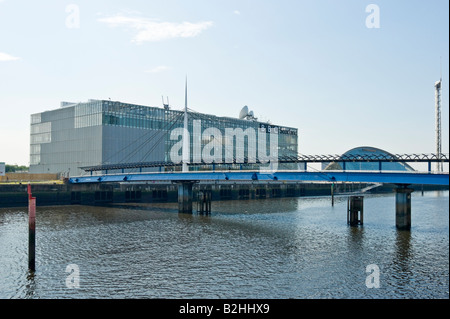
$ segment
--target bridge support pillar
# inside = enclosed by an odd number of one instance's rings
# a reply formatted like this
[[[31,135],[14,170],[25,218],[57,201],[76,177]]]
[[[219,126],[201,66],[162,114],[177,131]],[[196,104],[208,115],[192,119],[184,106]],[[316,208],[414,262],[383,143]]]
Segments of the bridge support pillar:
[[[192,210],[193,194],[192,189],[195,182],[191,181],[180,181],[182,182],[178,182],[178,209],[179,213],[192,214]]]
[[[397,229],[402,230],[410,230],[411,226],[411,194],[413,191],[413,189],[408,188],[408,185],[399,185],[396,189],[396,225]]]
[[[363,223],[363,196],[351,196],[348,198],[347,207],[347,223],[351,226],[355,226],[362,225]]]

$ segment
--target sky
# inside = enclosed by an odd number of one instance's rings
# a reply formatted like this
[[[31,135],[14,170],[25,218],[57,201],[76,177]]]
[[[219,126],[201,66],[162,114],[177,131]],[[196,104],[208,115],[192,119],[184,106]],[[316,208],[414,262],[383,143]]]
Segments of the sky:
[[[414,0],[238,0],[127,0],[69,0],[0,0],[0,161],[8,164],[29,165],[30,114],[59,108],[61,101],[81,102],[90,99],[107,99],[143,105],[162,107],[162,96],[168,97],[172,109],[183,109],[185,80],[188,79],[188,107],[196,111],[220,116],[237,117],[242,107],[246,104],[261,121],[297,128],[299,133],[299,154],[341,154],[357,146],[374,146],[395,154],[435,152],[435,100],[434,83],[442,76],[442,150],[449,153],[449,2],[445,0],[418,1]]]

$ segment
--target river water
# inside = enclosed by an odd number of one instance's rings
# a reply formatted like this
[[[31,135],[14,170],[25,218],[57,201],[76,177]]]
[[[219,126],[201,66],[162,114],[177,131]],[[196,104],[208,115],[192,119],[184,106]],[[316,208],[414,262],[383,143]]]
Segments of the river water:
[[[36,221],[36,273],[28,273],[28,229],[26,208],[0,208],[0,298],[228,298],[313,299],[332,298],[449,298],[449,191],[415,193],[412,198],[412,231],[398,231],[395,226],[395,195],[365,195],[364,200],[364,226],[348,227],[346,218],[347,196],[337,197],[333,208],[329,197],[287,198],[260,200],[213,202],[211,216],[179,215],[175,203],[109,207],[67,206],[51,207],[38,207]]]

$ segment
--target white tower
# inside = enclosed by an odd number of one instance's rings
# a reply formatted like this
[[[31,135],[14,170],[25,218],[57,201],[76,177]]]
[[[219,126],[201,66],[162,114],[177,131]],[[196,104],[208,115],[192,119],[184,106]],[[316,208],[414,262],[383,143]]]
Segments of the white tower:
[[[436,123],[436,155],[439,159],[442,152],[441,131],[441,95],[442,77],[440,80],[435,82],[435,101]],[[442,172],[443,170],[443,164],[438,162],[436,166],[436,168],[438,172]]]

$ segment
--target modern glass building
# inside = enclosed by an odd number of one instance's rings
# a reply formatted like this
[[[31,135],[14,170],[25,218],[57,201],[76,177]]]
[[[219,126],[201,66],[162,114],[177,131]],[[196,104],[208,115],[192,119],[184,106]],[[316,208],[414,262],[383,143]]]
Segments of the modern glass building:
[[[30,173],[59,173],[65,176],[83,175],[85,171],[81,168],[104,166],[124,167],[122,171],[128,172],[160,170],[156,167],[139,168],[139,163],[179,163],[182,158],[182,140],[184,123],[184,112],[179,110],[130,104],[107,100],[90,100],[82,103],[61,102],[61,108],[31,115],[30,142]],[[189,155],[190,170],[211,169],[214,162],[214,169],[253,169],[261,166],[260,160],[276,157],[297,155],[298,145],[298,130],[294,128],[270,124],[253,120],[216,116],[188,111]],[[287,169],[296,168],[292,164],[279,164],[278,169]],[[180,170],[182,166],[172,166],[172,170]]]

